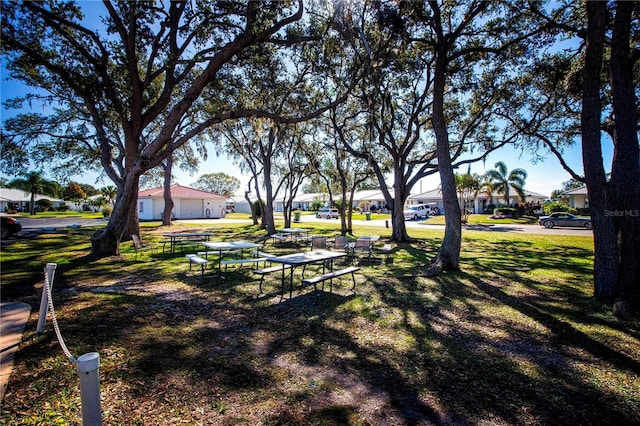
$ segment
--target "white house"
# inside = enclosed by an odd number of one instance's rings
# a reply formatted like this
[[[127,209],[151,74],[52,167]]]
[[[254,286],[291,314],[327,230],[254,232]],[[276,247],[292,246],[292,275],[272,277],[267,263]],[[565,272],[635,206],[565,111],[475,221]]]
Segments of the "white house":
[[[566,191],[559,195],[563,197],[565,196],[569,198],[569,203],[570,207],[575,208],[589,208],[588,193],[586,185],[581,187]]]
[[[465,201],[465,208],[471,209],[475,213],[482,213],[487,205],[491,203],[496,205],[501,204],[505,204],[504,194],[500,194],[494,190],[490,198],[484,193],[480,193],[472,200]],[[407,204],[424,204],[435,203],[441,211],[444,211],[441,189],[437,188],[421,194],[413,195],[408,198]],[[525,189],[524,192],[525,197],[524,202],[543,203],[548,197],[544,195]],[[514,188],[510,188],[509,206],[520,202],[517,192]]]
[[[0,211],[4,212],[8,210],[29,211],[30,209],[31,194],[27,191],[17,189],[5,188],[0,188]],[[52,202],[52,207],[56,209],[65,204],[64,200],[55,198],[47,195],[35,194],[34,201],[37,202],[38,200],[47,199]]]
[[[184,186],[178,185],[171,185],[171,195],[174,203],[174,207],[172,213],[172,218],[177,219],[187,219],[220,218],[226,214],[226,197],[221,195]],[[138,195],[138,212],[140,220],[161,220],[164,207],[164,190],[162,186],[156,188],[140,191]]]

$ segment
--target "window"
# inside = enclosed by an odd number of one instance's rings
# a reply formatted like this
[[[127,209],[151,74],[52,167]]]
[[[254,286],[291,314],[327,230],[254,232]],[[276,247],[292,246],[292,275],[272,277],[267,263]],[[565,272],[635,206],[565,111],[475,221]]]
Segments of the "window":
[[[142,202],[139,202],[139,213],[143,213],[144,211],[144,202],[140,201]]]

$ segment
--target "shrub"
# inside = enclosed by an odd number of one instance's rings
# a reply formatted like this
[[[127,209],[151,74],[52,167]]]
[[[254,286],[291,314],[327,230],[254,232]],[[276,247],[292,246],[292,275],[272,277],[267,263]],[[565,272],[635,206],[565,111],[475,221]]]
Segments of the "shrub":
[[[572,208],[568,205],[564,203],[553,202],[551,203],[545,204],[543,209],[545,214],[546,215],[547,215],[554,212],[567,212],[576,214],[575,213],[575,209]]]
[[[497,206],[495,204],[491,203],[489,204],[487,204],[484,209],[484,213],[488,214],[494,212]]]
[[[35,202],[36,206],[42,211],[44,212],[48,211],[52,208],[53,204],[49,199],[40,199]]]
[[[104,207],[102,211],[103,217],[110,217],[112,213],[112,209],[109,207]]]
[[[256,216],[257,217],[261,217],[261,209],[259,200],[255,200],[253,204],[253,209]]]
[[[501,207],[494,209],[493,215],[496,216],[518,217],[518,209],[513,208],[509,207]]]

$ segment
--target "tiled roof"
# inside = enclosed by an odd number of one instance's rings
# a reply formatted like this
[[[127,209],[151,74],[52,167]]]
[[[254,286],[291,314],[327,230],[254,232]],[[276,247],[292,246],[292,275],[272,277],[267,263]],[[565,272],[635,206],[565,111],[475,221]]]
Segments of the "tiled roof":
[[[227,200],[225,196],[218,194],[189,187],[178,185],[171,185],[171,196],[174,198],[217,198]],[[139,191],[138,196],[139,198],[144,197],[163,197],[164,191],[164,187],[157,187],[155,188]]]

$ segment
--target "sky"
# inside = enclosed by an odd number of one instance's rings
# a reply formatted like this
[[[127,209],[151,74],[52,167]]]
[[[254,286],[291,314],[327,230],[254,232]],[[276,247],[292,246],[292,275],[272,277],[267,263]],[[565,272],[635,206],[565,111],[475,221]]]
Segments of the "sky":
[[[563,183],[572,177],[563,169],[560,163],[550,152],[544,160],[533,163],[531,154],[509,147],[504,147],[488,155],[486,162],[479,162],[472,164],[470,169],[472,173],[484,174],[487,170],[495,168],[496,161],[503,161],[509,170],[521,168],[527,171],[528,175],[524,189],[548,196],[555,190],[561,188]],[[175,182],[184,185],[189,185],[195,182],[201,174],[222,172],[235,177],[241,181],[240,193],[246,188],[249,178],[240,174],[239,167],[226,157],[218,157],[209,154],[209,159],[202,163],[197,173],[191,175],[174,167]],[[20,83],[9,81],[3,63],[0,69],[0,92],[2,104],[7,99],[24,93],[26,87]],[[579,174],[583,174],[580,146],[579,142],[573,147],[565,150],[565,161]],[[412,194],[417,194],[437,188],[441,182],[437,173],[421,180],[412,190]],[[92,185],[98,188],[104,186],[114,184],[105,177],[103,181],[96,181],[98,175],[92,174],[74,177],[75,181]],[[611,162],[612,148],[605,143],[603,147],[605,168],[609,170]],[[3,107],[0,111],[0,121],[4,122],[6,118],[13,116],[16,112],[6,111]],[[10,179],[17,177],[9,174],[2,170],[0,176]],[[55,179],[48,172],[45,166],[42,170],[46,178]],[[468,170],[466,165],[463,169],[457,170],[457,173],[464,173]],[[33,109],[37,111],[39,107],[34,105]],[[33,170],[39,170],[35,164]],[[210,149],[211,153],[216,150]]]
[[[521,168],[527,171],[528,175],[524,189],[548,196],[555,190],[561,188],[563,182],[571,178],[554,155],[549,153],[543,161],[533,162],[531,154],[511,147],[503,147],[493,153],[489,154],[485,162],[478,162],[471,165],[471,172],[483,175],[487,170],[494,169],[496,161],[503,161],[509,170]],[[241,181],[240,191],[244,191],[250,177],[245,175],[241,175],[238,165],[233,164],[226,156],[218,157],[210,155],[208,160],[202,163],[197,173],[191,175],[176,168],[174,172],[175,182],[184,185],[189,185],[195,182],[200,175],[207,173],[217,173],[222,172],[235,177]],[[22,84],[7,80],[5,71],[3,66],[1,71],[0,92],[2,101],[17,95],[26,89]],[[580,144],[578,142],[574,147],[568,148],[565,152],[565,160],[577,173],[582,174],[582,164]],[[417,194],[437,188],[440,183],[440,177],[436,174],[423,179],[413,188],[412,193]],[[96,183],[97,175],[93,174],[88,174],[83,176],[77,176],[74,180],[78,182],[92,185],[98,188],[104,186],[114,184],[107,179]],[[611,160],[612,147],[603,145],[605,165],[607,170]],[[2,108],[0,112],[0,118],[2,122],[16,113]],[[16,177],[7,173],[3,170],[0,174],[9,180]],[[46,178],[53,179],[45,166],[42,170]],[[466,165],[456,173],[463,173],[467,171]],[[34,170],[39,168],[34,165]],[[34,109],[40,108],[34,105]]]

